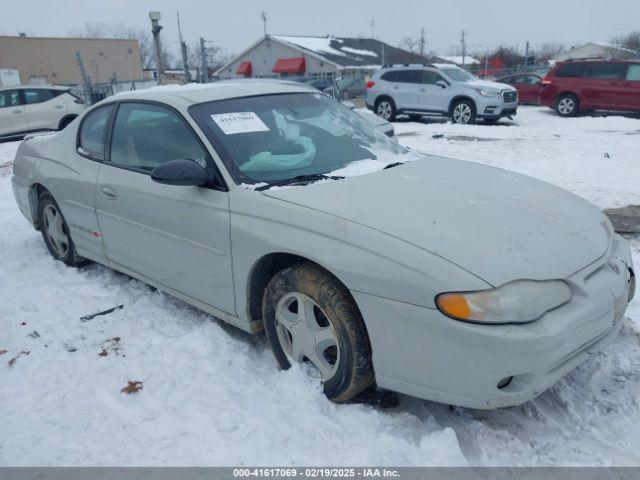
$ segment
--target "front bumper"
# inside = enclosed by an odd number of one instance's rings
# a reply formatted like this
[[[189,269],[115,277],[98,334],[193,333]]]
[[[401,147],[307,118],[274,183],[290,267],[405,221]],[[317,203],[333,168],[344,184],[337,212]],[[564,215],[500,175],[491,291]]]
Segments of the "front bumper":
[[[371,342],[376,380],[379,387],[434,401],[473,408],[489,409],[517,405],[536,397],[598,350],[619,331],[627,304],[631,296],[631,256],[628,245],[621,237],[615,235],[607,255],[566,279],[573,291],[573,300],[531,323],[518,325],[477,325],[449,319],[436,310],[398,302],[357,292],[353,294],[363,314]],[[514,377],[506,387],[498,388],[498,382],[509,377]]]
[[[492,99],[488,99],[480,102],[476,102],[477,113],[477,117],[482,118],[496,119],[507,116],[511,117],[516,115],[518,105],[517,101],[509,103],[504,103],[498,100]]]

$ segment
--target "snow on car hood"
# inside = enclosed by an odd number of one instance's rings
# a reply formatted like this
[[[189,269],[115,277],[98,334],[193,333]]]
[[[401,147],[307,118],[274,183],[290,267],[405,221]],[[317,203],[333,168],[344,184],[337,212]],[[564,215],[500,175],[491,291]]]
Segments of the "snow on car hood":
[[[265,195],[327,213],[385,233],[449,260],[495,286],[517,279],[547,279],[566,278],[603,255],[608,247],[610,235],[602,213],[595,207],[576,195],[538,180],[496,168],[443,157],[425,156],[419,160],[371,174],[288,189],[263,191]]]
[[[465,82],[463,85],[473,88],[488,88],[500,90],[515,90],[515,88],[507,84],[479,79],[468,82]]]

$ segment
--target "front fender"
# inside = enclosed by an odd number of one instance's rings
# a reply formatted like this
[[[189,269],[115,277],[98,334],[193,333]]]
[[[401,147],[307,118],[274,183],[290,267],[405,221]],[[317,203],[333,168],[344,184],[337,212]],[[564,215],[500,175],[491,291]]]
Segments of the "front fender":
[[[435,309],[434,297],[443,291],[487,289],[491,287],[486,282],[446,260],[384,233],[351,222],[334,216],[280,200],[241,187],[231,190],[230,195],[232,250],[237,312],[248,321],[246,297],[254,268],[261,258],[274,252],[294,254],[317,263],[333,274],[350,290]]]

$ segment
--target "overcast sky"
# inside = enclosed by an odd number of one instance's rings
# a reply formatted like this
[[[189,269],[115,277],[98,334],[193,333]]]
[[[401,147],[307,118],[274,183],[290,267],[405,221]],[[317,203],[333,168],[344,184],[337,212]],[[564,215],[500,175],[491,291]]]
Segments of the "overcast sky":
[[[496,0],[319,0],[312,1],[296,0],[99,0],[26,0],[3,2],[0,18],[0,34],[11,35],[24,32],[31,36],[65,36],[75,27],[80,27],[86,22],[118,22],[141,28],[149,28],[148,11],[157,10],[162,12],[162,40],[178,53],[176,10],[180,11],[183,35],[190,46],[201,36],[229,52],[239,52],[262,36],[263,28],[260,12],[267,11],[269,33],[301,35],[372,36],[396,46],[406,36],[417,38],[425,27],[428,49],[450,55],[459,44],[460,32],[464,29],[467,33],[468,51],[473,52],[504,43],[524,48],[525,41],[530,41],[533,47],[545,41],[561,42],[569,46],[586,41],[608,41],[611,37],[640,29],[640,0],[532,0],[528,1]]]

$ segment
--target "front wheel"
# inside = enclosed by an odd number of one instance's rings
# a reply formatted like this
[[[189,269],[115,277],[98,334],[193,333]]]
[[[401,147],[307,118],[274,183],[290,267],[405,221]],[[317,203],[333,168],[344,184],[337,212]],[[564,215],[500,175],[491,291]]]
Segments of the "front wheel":
[[[453,104],[451,110],[451,119],[453,123],[462,124],[469,124],[475,122],[476,116],[475,105],[471,101],[467,100],[459,100]]]
[[[339,403],[348,401],[374,383],[374,379],[368,335],[362,318],[347,289],[331,275],[317,266],[306,263],[300,263],[280,271],[271,279],[264,293],[262,311],[265,331],[275,357],[282,369],[289,369],[293,363],[305,363],[309,368],[310,375],[322,381],[325,395],[331,400]]]
[[[559,96],[556,102],[556,112],[561,116],[566,117],[573,116],[577,115],[578,111],[578,100],[574,95],[570,94],[564,94]]]

